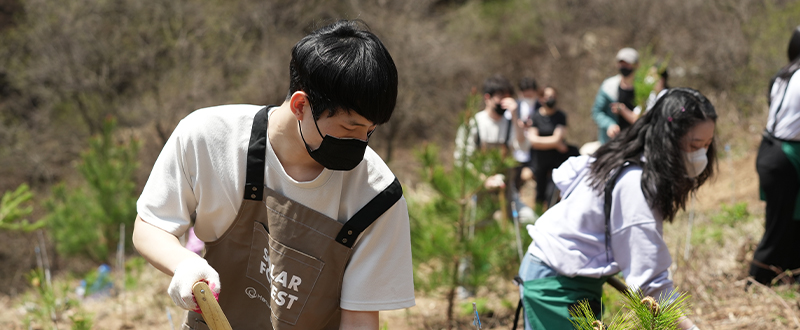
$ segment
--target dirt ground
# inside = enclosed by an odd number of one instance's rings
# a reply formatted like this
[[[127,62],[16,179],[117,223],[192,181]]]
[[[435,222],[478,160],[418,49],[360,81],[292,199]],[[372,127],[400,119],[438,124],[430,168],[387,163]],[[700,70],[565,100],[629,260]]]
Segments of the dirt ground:
[[[758,181],[755,172],[755,153],[740,158],[721,161],[717,178],[702,188],[694,205],[690,205],[671,225],[665,225],[665,234],[673,256],[673,278],[677,286],[691,295],[691,316],[701,329],[800,329],[800,297],[797,286],[785,286],[772,289],[757,285],[745,290],[747,261],[763,231],[763,203],[758,200]],[[91,313],[94,323],[93,329],[178,329],[183,312],[173,305],[166,292],[170,279],[150,266],[145,266],[136,280],[136,288],[113,297],[82,300],[80,310]],[[417,306],[407,309],[381,313],[381,324],[384,329],[400,330],[413,329],[443,329],[446,307],[445,295],[417,293]],[[506,292],[477,294],[488,301],[490,315],[482,315],[483,329],[509,329],[518,295],[514,286],[509,281]],[[40,301],[29,289],[25,294],[12,296],[0,295],[0,322],[4,329],[24,329],[23,322],[27,314],[26,308]],[[735,223],[720,224],[718,215],[723,205],[746,202],[749,216]],[[459,310],[457,329],[474,329],[471,315]],[[73,308],[62,315],[58,329],[69,328],[69,317],[79,309]],[[78,280],[68,280],[56,276],[56,282],[69,284],[72,289],[78,285]],[[690,225],[688,219],[693,208],[692,238],[688,236]],[[51,325],[35,325],[31,329],[51,329]],[[472,300],[458,301],[468,306]],[[74,297],[72,290],[67,296]]]

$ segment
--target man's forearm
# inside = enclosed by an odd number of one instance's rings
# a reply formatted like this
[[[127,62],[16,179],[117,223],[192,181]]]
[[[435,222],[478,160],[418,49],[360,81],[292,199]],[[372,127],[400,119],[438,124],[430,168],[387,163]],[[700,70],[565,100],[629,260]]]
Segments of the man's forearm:
[[[365,312],[361,311],[353,311],[342,309],[340,329],[345,330],[377,330],[379,326],[379,311],[369,311]]]
[[[191,251],[183,247],[176,236],[146,222],[137,216],[134,228],[133,237],[133,243],[137,250],[148,262],[161,271],[170,276],[172,276],[175,269],[179,263],[189,258],[201,258]]]

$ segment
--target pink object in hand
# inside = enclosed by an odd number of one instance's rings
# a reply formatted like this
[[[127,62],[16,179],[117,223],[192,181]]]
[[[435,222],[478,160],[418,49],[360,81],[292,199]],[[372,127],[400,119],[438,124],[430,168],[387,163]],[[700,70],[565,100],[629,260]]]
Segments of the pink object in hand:
[[[195,235],[194,229],[193,227],[188,230],[186,243],[185,247],[196,254],[200,255],[204,247],[204,242],[202,241]]]

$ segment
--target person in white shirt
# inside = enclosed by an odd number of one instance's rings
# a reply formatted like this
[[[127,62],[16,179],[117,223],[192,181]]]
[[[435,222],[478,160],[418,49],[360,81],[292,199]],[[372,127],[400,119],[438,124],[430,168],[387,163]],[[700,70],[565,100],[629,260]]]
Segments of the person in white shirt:
[[[399,182],[381,159],[366,143],[378,125],[388,122],[396,105],[398,77],[394,62],[382,42],[360,22],[342,20],[316,30],[299,41],[291,51],[289,93],[280,106],[226,105],[196,110],[180,122],[164,146],[138,201],[133,243],[144,258],[172,278],[168,292],[176,305],[189,310],[184,329],[207,329],[190,290],[197,281],[207,281],[234,329],[379,329],[379,311],[411,307],[415,304],[408,213]],[[193,223],[197,237],[205,242],[207,252],[201,257],[180,245],[178,239]]]
[[[467,125],[463,125],[458,129],[454,154],[456,161],[461,160],[462,155],[470,155],[476,150],[482,150],[499,149],[502,157],[511,158],[522,153],[529,154],[529,144],[524,134],[523,124],[518,118],[518,104],[513,97],[513,87],[509,80],[500,74],[496,74],[486,79],[483,85],[483,91],[484,109],[476,113],[469,121]],[[507,185],[510,178],[503,173],[497,173],[490,176],[485,180],[484,185],[489,189],[505,189],[510,202],[514,197],[513,185]],[[508,204],[501,207],[510,207]],[[509,118],[505,115],[510,113]]]
[[[513,189],[511,193],[518,209],[520,220],[525,221],[535,221],[535,214],[530,206],[522,201],[520,190],[525,183],[534,179],[534,169],[535,155],[532,146],[527,150],[515,150],[514,157],[517,162],[517,166],[512,171],[512,176],[511,180],[514,184],[509,188]],[[532,118],[535,113],[541,106],[540,100],[541,96],[541,92],[538,87],[537,81],[531,77],[522,77],[518,83],[519,97],[517,100],[518,106],[518,126],[523,132],[527,139],[527,130],[532,124]],[[506,119],[511,119],[512,113],[506,111],[505,115]]]
[[[459,127],[456,139],[456,148],[454,152],[455,159],[460,159],[463,154],[469,155],[477,149],[488,149],[495,148],[500,149],[504,157],[511,157],[515,154],[521,152],[525,153],[529,152],[529,145],[524,136],[524,130],[519,126],[518,113],[518,103],[512,98],[513,92],[513,87],[508,79],[501,75],[497,74],[485,79],[483,86],[484,109],[476,113],[470,120],[469,125]],[[506,117],[506,112],[511,116]]]
[[[500,74],[496,74],[484,80],[483,87],[483,94],[484,108],[476,113],[466,124],[459,127],[455,143],[454,158],[457,163],[477,151],[499,150],[502,158],[511,158],[520,153],[528,153],[528,143],[518,117],[518,104],[512,96],[513,92],[513,87],[509,80]],[[508,202],[498,207],[503,208],[494,212],[495,218],[501,218],[502,210],[507,210],[506,214],[513,214],[511,207],[515,194],[512,184],[508,184],[510,177],[503,173],[492,173],[483,182],[485,188],[489,191],[502,193]],[[472,295],[471,288],[464,288],[459,288],[461,298]],[[528,212],[522,213],[532,215],[532,210],[527,207]],[[480,193],[480,199],[490,195]],[[510,117],[505,116],[510,113]]]
[[[553,179],[562,192],[563,200],[546,211],[535,224],[526,226],[533,240],[522,262],[519,275],[524,283],[520,288],[527,329],[570,329],[569,308],[579,301],[587,299],[598,315],[602,286],[609,276],[622,272],[628,285],[640,289],[647,296],[666,298],[674,297],[674,287],[669,275],[671,258],[663,237],[662,224],[673,220],[678,210],[683,209],[690,194],[695,192],[714,172],[716,149],[714,143],[716,113],[712,104],[696,90],[685,88],[668,89],[649,112],[596,151],[593,156],[572,157],[553,172]],[[692,321],[684,317],[680,323],[681,330],[694,327]]]
[[[800,25],[793,32],[789,43],[788,52],[789,63],[779,70],[770,86],[768,119],[756,160],[756,168],[759,176],[761,197],[766,203],[765,212],[765,232],[754,254],[749,273],[756,281],[766,284],[774,283],[791,284],[800,280],[800,216],[800,146],[800,70]]]

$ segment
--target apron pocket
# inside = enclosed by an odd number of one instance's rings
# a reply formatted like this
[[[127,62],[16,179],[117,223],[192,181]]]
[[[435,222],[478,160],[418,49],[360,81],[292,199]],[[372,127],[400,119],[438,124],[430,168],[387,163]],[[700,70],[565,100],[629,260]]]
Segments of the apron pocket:
[[[267,295],[260,294],[256,288],[248,288],[246,293],[253,299],[258,299],[269,305],[273,317],[288,324],[295,325],[304,309],[318,280],[324,264],[321,260],[291,248],[273,239],[261,223],[256,221],[254,225],[253,237],[247,271],[247,277],[261,284],[268,291]]]
[[[196,318],[192,320],[187,319],[182,325],[181,329],[184,330],[211,330],[208,326],[203,320],[199,318]],[[187,317],[192,318],[192,314]]]

